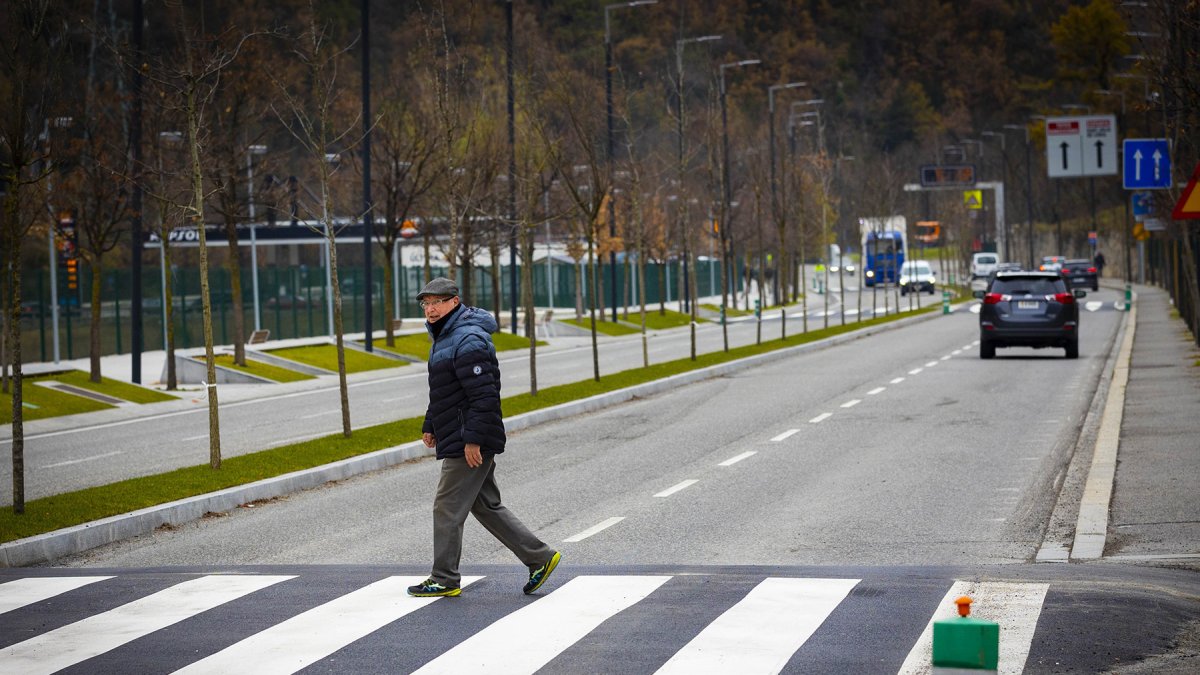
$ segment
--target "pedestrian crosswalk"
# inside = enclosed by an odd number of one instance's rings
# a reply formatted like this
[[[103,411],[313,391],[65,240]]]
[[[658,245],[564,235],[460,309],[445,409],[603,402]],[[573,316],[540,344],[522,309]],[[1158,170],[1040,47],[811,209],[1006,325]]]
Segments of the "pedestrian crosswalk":
[[[311,668],[331,672],[504,673],[564,672],[709,673],[848,672],[929,672],[931,621],[951,616],[957,595],[973,595],[980,616],[1001,622],[1001,672],[1021,672],[1028,658],[1049,584],[942,580],[890,583],[883,580],[739,573],[607,574],[558,575],[546,592],[531,596],[520,594],[521,576],[510,573],[463,577],[464,594],[456,598],[410,598],[404,590],[424,577],[358,569],[273,573],[136,571],[109,575],[21,575],[15,571],[0,577],[0,674],[33,675],[71,669],[81,672],[292,673]]]

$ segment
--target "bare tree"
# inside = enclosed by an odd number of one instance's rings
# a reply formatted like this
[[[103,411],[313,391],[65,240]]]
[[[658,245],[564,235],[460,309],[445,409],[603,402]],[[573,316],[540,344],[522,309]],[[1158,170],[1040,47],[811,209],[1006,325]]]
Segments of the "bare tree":
[[[23,239],[29,231],[39,210],[37,200],[40,185],[45,179],[45,163],[37,144],[38,125],[49,113],[55,85],[50,25],[50,3],[42,0],[15,0],[0,6],[0,20],[6,27],[6,38],[0,46],[0,170],[0,178],[6,186],[0,223],[0,261],[6,292],[0,305],[6,319],[5,371],[10,358],[12,366],[12,425],[13,513],[20,515],[25,512],[22,348],[20,324],[21,276],[15,272],[19,269]]]
[[[338,273],[336,237],[340,226],[334,220],[333,172],[337,169],[333,148],[353,145],[357,119],[344,123],[339,122],[338,102],[347,99],[344,86],[339,83],[339,68],[353,44],[342,47],[332,45],[328,27],[318,23],[315,10],[310,4],[308,26],[292,45],[292,53],[305,70],[305,87],[275,79],[276,86],[282,97],[281,104],[271,103],[272,110],[283,125],[302,146],[315,168],[318,185],[318,202],[306,207],[317,219],[328,250],[333,304],[333,321],[336,345],[343,436],[348,438],[352,435],[346,375],[341,286]]]

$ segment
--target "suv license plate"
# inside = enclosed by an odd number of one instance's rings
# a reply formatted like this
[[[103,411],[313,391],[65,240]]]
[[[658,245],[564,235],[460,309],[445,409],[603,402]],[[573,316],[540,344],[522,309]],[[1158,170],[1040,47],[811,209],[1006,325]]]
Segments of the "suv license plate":
[[[1038,301],[1018,301],[1017,305],[1018,309],[1025,309],[1034,310],[1038,309],[1039,305]]]

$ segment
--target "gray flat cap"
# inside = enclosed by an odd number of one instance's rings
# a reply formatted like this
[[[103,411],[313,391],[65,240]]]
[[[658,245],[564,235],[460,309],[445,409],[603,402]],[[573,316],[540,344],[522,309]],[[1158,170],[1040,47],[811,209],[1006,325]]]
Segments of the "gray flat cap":
[[[436,277],[426,284],[416,296],[418,300],[428,295],[437,296],[459,296],[459,290],[456,284],[448,278],[440,277]]]

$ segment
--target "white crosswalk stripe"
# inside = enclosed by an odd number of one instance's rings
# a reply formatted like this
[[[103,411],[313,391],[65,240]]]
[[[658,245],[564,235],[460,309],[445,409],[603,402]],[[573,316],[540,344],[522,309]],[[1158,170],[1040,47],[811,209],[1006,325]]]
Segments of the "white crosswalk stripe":
[[[464,596],[450,600],[407,597],[406,588],[425,577],[363,573],[358,583],[337,577],[336,596],[327,591],[290,612],[290,597],[310,597],[311,579],[334,578],[323,572],[300,575],[212,574],[138,593],[137,575],[28,577],[0,584],[0,645],[34,634],[31,638],[0,648],[0,675],[49,673],[72,667],[99,672],[114,669],[188,673],[293,673],[310,668],[325,670],[377,668],[389,670],[428,673],[531,673],[570,662],[578,672],[602,672],[623,666],[643,673],[778,673],[812,654],[828,653],[830,642],[847,645],[855,621],[866,621],[860,649],[891,655],[876,665],[905,674],[931,673],[933,622],[953,618],[957,596],[973,597],[972,616],[1000,623],[1000,673],[1020,673],[1029,659],[1049,583],[946,581],[914,591],[875,580],[860,586],[860,579],[733,575],[727,584],[721,575],[651,573],[561,577],[544,593],[526,598],[508,578],[463,577]],[[912,630],[880,632],[865,626],[889,610],[871,600],[890,590],[906,609],[891,618],[891,626],[908,625]],[[627,663],[612,658],[639,644],[652,647]],[[225,604],[288,580],[296,581],[222,609]],[[644,639],[647,622],[677,627]],[[88,616],[89,606],[113,607]],[[428,641],[431,629],[444,639]]]
[[[1000,623],[999,674],[1023,672],[1048,586],[1042,583],[973,582],[957,581],[942,599],[920,638],[907,657],[898,675],[920,675],[932,672],[932,641],[933,623],[954,618],[957,614],[956,599],[964,595],[972,597],[974,607],[987,607],[984,611],[972,612],[972,616]]]
[[[136,639],[248,594],[295,577],[267,575],[214,575],[186,581],[141,599],[24,641],[0,651],[0,673],[21,673],[25,675],[54,672],[104,653]]]
[[[371,584],[293,617],[176,672],[191,675],[206,673],[217,675],[235,672],[252,672],[258,675],[295,673],[353,642],[406,615],[424,607],[442,598],[412,598],[407,595],[407,587],[423,581],[425,576],[390,577]],[[459,583],[463,588],[483,577],[463,577]]]
[[[0,614],[59,595],[96,582],[112,578],[108,576],[81,576],[79,577],[46,577],[18,579],[0,585]]]
[[[593,576],[577,577],[538,601],[506,616],[424,666],[416,672],[425,675],[436,673],[459,675],[466,673],[484,673],[491,675],[533,673],[608,618],[641,600],[669,580],[670,576]]]
[[[746,675],[760,673],[777,673],[784,667],[793,653],[802,646],[859,581],[855,579],[804,579],[768,578],[755,587],[746,597],[715,620],[656,672],[663,674],[740,673]]]

